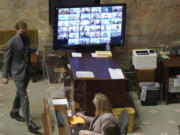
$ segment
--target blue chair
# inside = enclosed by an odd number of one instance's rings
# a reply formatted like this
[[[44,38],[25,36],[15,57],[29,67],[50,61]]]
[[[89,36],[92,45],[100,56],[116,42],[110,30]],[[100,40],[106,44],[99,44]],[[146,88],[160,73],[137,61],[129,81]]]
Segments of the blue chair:
[[[128,129],[129,117],[128,113],[126,109],[123,109],[120,114],[119,120],[119,124],[118,122],[120,129],[122,135],[127,135]]]

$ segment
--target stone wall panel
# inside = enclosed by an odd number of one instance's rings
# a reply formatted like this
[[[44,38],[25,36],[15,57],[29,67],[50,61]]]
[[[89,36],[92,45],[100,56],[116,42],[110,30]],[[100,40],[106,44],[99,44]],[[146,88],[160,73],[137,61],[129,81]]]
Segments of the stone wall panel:
[[[24,9],[31,8],[29,9],[34,8],[40,8],[39,2],[41,1],[38,0],[14,0],[14,8],[22,8]]]
[[[127,3],[126,36],[126,40],[125,45],[121,48],[130,48],[147,47],[151,47],[151,45],[154,47],[172,46],[180,44],[180,0],[101,0],[101,4],[120,3]],[[17,21],[22,20],[26,21],[31,29],[37,29],[39,38],[39,48],[43,48],[44,45],[48,44],[52,44],[53,37],[53,33],[52,28],[49,24],[49,11],[48,0],[0,0],[0,30],[14,29],[14,26]]]

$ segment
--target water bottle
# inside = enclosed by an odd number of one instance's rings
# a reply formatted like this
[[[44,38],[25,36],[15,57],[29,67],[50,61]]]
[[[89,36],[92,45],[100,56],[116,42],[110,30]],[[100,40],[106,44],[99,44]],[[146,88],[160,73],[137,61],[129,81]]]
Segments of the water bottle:
[[[68,102],[67,107],[67,113],[68,117],[72,117],[72,111],[70,106],[70,102]]]
[[[110,51],[110,44],[108,42],[106,45],[106,51]]]

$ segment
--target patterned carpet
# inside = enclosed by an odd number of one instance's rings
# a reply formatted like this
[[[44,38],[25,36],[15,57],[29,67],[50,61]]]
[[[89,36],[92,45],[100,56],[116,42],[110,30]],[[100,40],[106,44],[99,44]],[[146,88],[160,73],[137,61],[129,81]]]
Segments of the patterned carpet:
[[[180,125],[180,104],[178,103],[169,104],[167,105],[163,102],[160,103],[156,106],[142,106],[136,94],[136,92],[132,91],[134,92],[130,92],[130,94],[132,98],[136,108],[138,115],[135,120],[134,127],[134,132],[127,135],[179,135],[179,130],[177,126]]]

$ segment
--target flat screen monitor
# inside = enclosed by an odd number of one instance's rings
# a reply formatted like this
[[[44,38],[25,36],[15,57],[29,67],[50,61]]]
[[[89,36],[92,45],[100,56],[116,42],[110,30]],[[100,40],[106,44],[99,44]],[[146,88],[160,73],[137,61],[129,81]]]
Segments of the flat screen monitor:
[[[125,30],[126,8],[126,4],[117,4],[115,5],[105,5],[93,6],[73,7],[59,8],[55,8],[54,27],[53,38],[53,48],[55,49],[66,48],[84,48],[101,47],[107,45],[105,44],[110,44],[110,46],[117,45],[115,46],[120,46],[124,45],[125,37]]]

